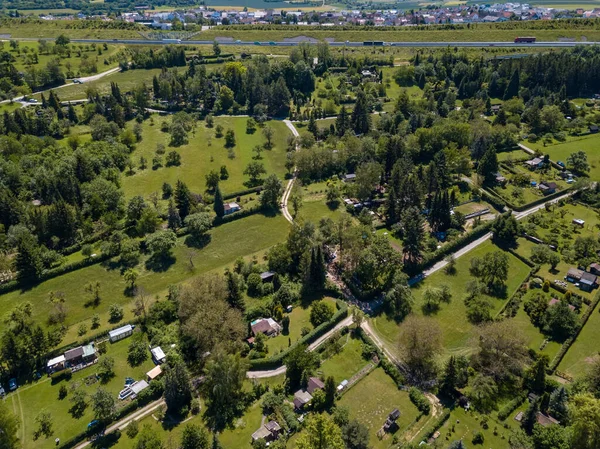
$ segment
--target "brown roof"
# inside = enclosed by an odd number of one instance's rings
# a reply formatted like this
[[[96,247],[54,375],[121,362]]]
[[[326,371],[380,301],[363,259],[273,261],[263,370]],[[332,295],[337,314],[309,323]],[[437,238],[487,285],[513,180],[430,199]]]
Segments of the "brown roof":
[[[315,377],[311,377],[308,382],[307,389],[308,393],[312,395],[314,391],[319,390],[324,388],[324,383],[319,378]]]
[[[252,332],[256,335],[259,333],[268,333],[273,332],[273,328],[272,327],[267,320],[262,320],[257,323],[253,325],[252,326]]]
[[[544,415],[543,413],[539,412],[537,414],[537,422],[544,427],[546,427],[555,424],[559,424],[559,421],[558,421],[550,416]]]
[[[281,428],[279,424],[275,421],[272,420],[265,424],[264,426],[269,432],[273,432],[281,430]]]
[[[570,268],[568,271],[567,276],[578,280],[580,279],[583,273],[583,271],[576,268]]]
[[[83,356],[84,352],[82,346],[69,350],[64,353],[65,359],[67,361],[75,359]]]

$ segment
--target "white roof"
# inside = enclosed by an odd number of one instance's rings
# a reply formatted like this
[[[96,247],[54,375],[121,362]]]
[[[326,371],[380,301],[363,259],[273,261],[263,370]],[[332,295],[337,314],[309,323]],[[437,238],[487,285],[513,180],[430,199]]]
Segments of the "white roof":
[[[146,373],[146,374],[150,380],[152,380],[159,376],[162,372],[160,365],[158,365],[153,368],[153,369]]]
[[[132,332],[133,328],[132,325],[129,324],[122,327],[109,331],[109,336],[112,338],[127,332]]]
[[[153,356],[155,360],[159,361],[165,358],[165,355],[163,351],[160,346],[151,349],[152,356]]]
[[[137,394],[149,386],[149,385],[145,380],[141,380],[137,382],[136,382],[130,386],[131,391],[135,394]]]
[[[64,354],[49,360],[47,363],[47,367],[50,367],[56,365],[60,363],[65,362],[65,358]]]

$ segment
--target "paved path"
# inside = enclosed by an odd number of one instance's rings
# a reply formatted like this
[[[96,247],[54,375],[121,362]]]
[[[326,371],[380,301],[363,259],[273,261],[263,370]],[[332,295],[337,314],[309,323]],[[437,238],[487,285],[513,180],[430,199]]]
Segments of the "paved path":
[[[139,420],[147,416],[153,412],[166,402],[162,398],[151,403],[118,421],[106,428],[104,433],[105,435],[113,432],[117,430],[122,430],[128,426],[131,421],[135,420]],[[94,442],[88,440],[78,445],[73,449],[82,449]]]
[[[288,205],[288,201],[295,181],[297,176],[297,171],[295,166],[294,171],[292,177],[288,182],[283,193],[281,203],[281,207],[282,213],[288,222],[293,223],[293,218],[289,212]],[[294,136],[294,137],[299,138],[299,133],[292,122],[289,120],[285,120],[283,121],[290,130]],[[298,145],[296,142],[296,152],[298,149]]]

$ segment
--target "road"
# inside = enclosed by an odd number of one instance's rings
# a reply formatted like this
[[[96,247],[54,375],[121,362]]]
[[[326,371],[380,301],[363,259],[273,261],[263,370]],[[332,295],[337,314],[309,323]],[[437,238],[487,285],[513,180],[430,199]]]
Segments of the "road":
[[[131,421],[135,420],[139,420],[147,416],[153,412],[165,403],[164,399],[161,398],[151,403],[131,414],[125,417],[117,422],[106,428],[104,433],[105,435],[113,432],[117,430],[122,430],[128,426]],[[93,441],[88,440],[74,447],[74,449],[82,449],[93,443]]]
[[[75,78],[83,84],[93,81],[99,80],[104,77],[120,71],[121,69],[118,67],[93,75],[85,77]],[[41,91],[33,92],[30,96],[38,94],[43,94],[53,90],[61,89],[62,88],[75,85],[77,83],[67,83],[57,86]],[[30,103],[27,101],[23,101],[24,96],[20,96],[9,100],[0,101],[0,104],[5,103],[13,102],[17,102],[21,103],[25,106],[39,103]],[[84,102],[88,100],[83,99],[81,100],[75,100],[71,103],[80,102]]]
[[[473,42],[461,41],[457,42],[449,41],[438,41],[410,42],[405,41],[401,42],[385,42],[385,46],[400,47],[473,47],[477,48],[486,47],[517,48],[557,48],[574,47],[580,45],[596,45],[600,42],[591,41],[579,42],[543,41],[532,43],[516,43],[508,41],[481,41]],[[106,43],[132,45],[212,45],[215,40],[182,40],[178,42],[159,40],[129,39],[71,39],[71,43]],[[291,47],[298,46],[305,41],[257,41],[227,40],[217,39],[219,45],[226,46],[232,45],[239,46],[276,46]],[[328,44],[333,47],[361,47],[365,46],[364,42],[346,41],[333,41]],[[32,41],[36,41],[39,39],[29,38],[17,38],[17,40]],[[307,44],[316,44],[318,39],[311,39]],[[228,32],[224,30],[224,35]],[[332,31],[332,36],[336,33]],[[378,34],[375,30],[374,34]]]

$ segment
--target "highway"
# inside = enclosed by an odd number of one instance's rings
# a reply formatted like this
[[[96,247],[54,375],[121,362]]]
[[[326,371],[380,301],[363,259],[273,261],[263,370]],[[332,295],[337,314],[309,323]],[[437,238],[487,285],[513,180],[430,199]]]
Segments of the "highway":
[[[418,42],[412,42],[405,41],[401,42],[385,42],[384,47],[466,47],[478,48],[487,47],[514,48],[559,48],[574,47],[580,45],[596,45],[600,43],[593,41],[579,42],[553,41],[529,43],[516,43],[508,41],[496,42],[486,42],[482,41],[476,42],[455,42],[451,41],[437,42],[430,41]],[[107,43],[133,45],[212,45],[214,40],[155,40],[133,39],[70,39],[74,43]],[[219,45],[226,46],[230,45],[235,46],[271,46],[292,47],[300,45],[303,41],[280,41],[276,42],[270,41],[248,41],[217,39]],[[363,42],[342,41],[338,42],[328,42],[331,47],[366,47]],[[38,40],[30,38],[18,39],[19,40]],[[305,41],[309,44],[313,44],[317,41]]]

